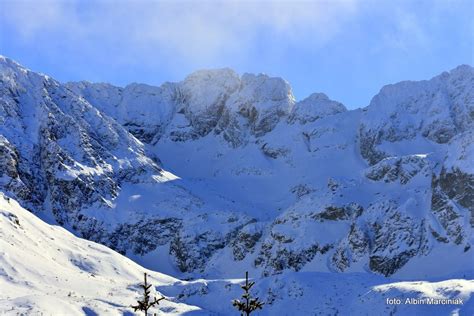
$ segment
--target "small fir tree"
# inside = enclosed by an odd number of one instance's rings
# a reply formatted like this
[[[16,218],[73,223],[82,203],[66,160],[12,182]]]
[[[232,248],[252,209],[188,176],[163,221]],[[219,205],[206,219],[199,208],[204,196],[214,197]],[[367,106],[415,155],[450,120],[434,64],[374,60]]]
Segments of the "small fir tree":
[[[232,305],[237,308],[237,310],[241,312],[241,315],[249,316],[253,312],[258,309],[262,309],[264,304],[260,301],[258,297],[254,298],[250,295],[250,290],[255,283],[254,281],[249,283],[248,278],[248,270],[246,273],[246,280],[245,285],[240,286],[244,290],[244,294],[241,296],[241,300],[237,299],[233,300]]]
[[[162,297],[158,299],[155,297],[151,301],[150,294],[150,289],[152,285],[147,283],[147,275],[148,274],[144,273],[144,284],[140,284],[140,286],[143,290],[144,294],[142,300],[137,300],[137,305],[134,305],[130,306],[134,309],[135,313],[137,311],[143,311],[145,316],[149,315],[148,314],[148,310],[152,307],[156,305],[158,306],[160,301],[165,299],[166,298],[162,296]]]

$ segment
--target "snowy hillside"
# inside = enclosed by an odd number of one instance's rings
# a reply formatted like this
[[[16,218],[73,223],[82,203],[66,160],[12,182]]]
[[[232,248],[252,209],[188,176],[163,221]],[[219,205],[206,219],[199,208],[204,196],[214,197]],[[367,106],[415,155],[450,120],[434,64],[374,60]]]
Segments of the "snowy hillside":
[[[101,245],[75,237],[64,229],[46,224],[22,207],[15,201],[0,194],[0,305],[0,314],[8,315],[134,315],[129,305],[139,298],[140,292],[138,287],[144,271],[148,272],[156,295],[163,294],[169,299],[162,302],[159,310],[164,314],[175,315],[232,315],[231,299],[239,297],[241,280],[209,280],[181,281],[163,274],[146,270],[128,259]],[[288,273],[259,280],[253,292],[267,304],[258,315],[289,315],[288,301],[294,306],[290,313],[299,315],[320,314],[340,314],[365,315],[369,312],[381,315],[396,311],[404,315],[425,315],[458,313],[466,315],[474,311],[474,305],[470,296],[474,291],[474,281],[456,279],[437,282],[398,282],[383,277],[364,274],[349,274],[343,279],[332,273]],[[407,299],[422,299],[428,297],[441,300],[451,299],[463,300],[463,305],[385,305],[386,298]]]
[[[63,84],[47,76],[33,72],[5,57],[0,57],[0,190],[50,224],[59,224],[76,235],[105,245],[146,267],[183,279],[236,279],[248,270],[254,276],[268,280],[288,277],[303,281],[299,273],[317,275],[360,275],[374,280],[374,285],[396,280],[426,280],[437,281],[471,277],[474,264],[474,132],[474,68],[464,65],[426,81],[414,82],[407,81],[383,87],[367,107],[351,111],[322,93],[315,93],[300,101],[296,101],[286,80],[261,74],[238,74],[229,69],[201,70],[176,83],[166,83],[159,87],[137,84],[122,87],[84,82]]]
[[[176,279],[156,272],[148,271],[130,260],[103,246],[74,236],[62,228],[46,224],[22,207],[15,201],[6,197],[0,192],[0,314],[5,315],[115,315],[132,314],[132,309],[128,306],[136,303],[134,299],[139,299],[140,293],[138,286],[142,281],[144,271],[151,275],[150,282],[156,286],[170,286],[175,283]],[[163,301],[161,309],[170,314],[181,314],[199,309],[195,307],[169,301]]]

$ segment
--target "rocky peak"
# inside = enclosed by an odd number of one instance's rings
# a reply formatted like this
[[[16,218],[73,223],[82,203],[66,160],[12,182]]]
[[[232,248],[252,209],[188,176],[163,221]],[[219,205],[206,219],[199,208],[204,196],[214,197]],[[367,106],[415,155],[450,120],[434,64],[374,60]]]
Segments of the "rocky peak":
[[[393,143],[422,137],[428,142],[432,142],[440,144],[446,144],[455,136],[474,127],[474,68],[465,65],[435,77],[430,80],[414,82],[406,81],[386,86],[373,98],[369,106],[365,108],[360,128],[361,146],[361,151],[364,157],[372,164],[387,156],[396,154],[382,150],[379,145],[385,142]]]
[[[287,82],[280,78],[276,78],[261,74],[257,75],[251,74],[244,74],[241,79],[241,85],[239,91],[231,95],[226,104],[229,112],[231,122],[230,128],[234,130],[237,129],[242,130],[249,129],[251,133],[258,137],[264,135],[270,131],[280,122],[281,118],[287,116],[294,106],[294,99],[291,88]]]
[[[202,70],[189,75],[184,81],[180,83],[179,88],[182,97],[181,102],[183,104],[178,104],[178,112],[183,112],[193,128],[195,133],[199,136],[205,136],[216,126],[224,110],[226,102],[230,95],[240,87],[240,80],[237,74],[229,69],[219,69],[217,70]]]
[[[328,96],[323,93],[313,93],[308,97],[296,103],[292,112],[289,118],[289,122],[299,122],[300,124],[304,124],[308,122],[313,122],[321,118],[343,112],[347,111],[346,107],[342,104],[336,101],[329,99]]]

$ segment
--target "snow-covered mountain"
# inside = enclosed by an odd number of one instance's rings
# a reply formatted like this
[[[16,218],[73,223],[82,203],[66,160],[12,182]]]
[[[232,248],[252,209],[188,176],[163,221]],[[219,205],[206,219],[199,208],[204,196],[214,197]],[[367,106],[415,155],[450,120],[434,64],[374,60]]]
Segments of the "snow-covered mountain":
[[[238,261],[245,258],[268,274],[290,269],[297,271],[316,260],[329,271],[369,270],[390,276],[413,257],[428,255],[432,249],[444,243],[452,243],[466,250],[470,248],[474,218],[474,181],[472,167],[474,116],[474,70],[468,66],[460,67],[424,82],[405,82],[384,87],[367,108],[351,111],[321,93],[316,93],[300,102],[295,102],[288,84],[283,79],[245,74],[241,77],[228,69],[196,72],[180,83],[166,84],[159,88],[133,85],[122,88],[86,83],[69,83],[69,88],[109,115],[116,118],[133,134],[147,144],[150,152],[159,157],[166,169],[181,177],[183,184],[203,200],[250,217],[256,221],[240,229],[236,239],[225,244],[232,250],[231,258]],[[181,270],[194,270],[196,266],[181,264]],[[220,251],[213,259],[219,260],[227,251]],[[189,247],[193,247],[195,236],[190,236]],[[449,158],[458,150],[457,158]]]
[[[124,87],[84,82],[62,84],[47,76],[30,71],[3,56],[0,60],[0,189],[47,222],[60,224],[78,236],[104,244],[147,267],[179,277],[237,278],[249,269],[254,276],[301,278],[298,273],[351,273],[376,274],[405,279],[451,278],[472,275],[474,209],[474,68],[464,65],[426,81],[400,83],[383,87],[367,107],[351,111],[322,93],[316,93],[301,101],[296,101],[287,82],[280,78],[249,74],[239,75],[229,69],[199,71],[176,83],[166,83],[159,87],[137,84]]]
[[[152,285],[152,295],[166,297],[153,312],[170,315],[233,315],[231,299],[239,297],[241,280],[206,280],[182,281],[160,273],[146,270],[127,258],[101,245],[76,237],[61,227],[46,224],[12,199],[0,194],[0,313],[4,315],[134,315],[130,306],[139,298],[141,293],[138,286],[142,281],[142,273],[147,271],[149,281]],[[348,274],[343,279],[334,274],[311,272],[288,272],[283,274],[260,279],[253,292],[254,296],[258,294],[267,305],[258,315],[319,314],[326,315],[338,313],[356,315],[400,313],[404,315],[418,315],[449,314],[455,311],[468,314],[474,308],[470,296],[474,289],[474,281],[456,279],[433,282],[398,282],[381,276],[362,274]],[[386,297],[403,300],[410,299],[420,300],[427,296],[444,303],[448,300],[462,300],[463,304],[409,305],[385,305]],[[293,307],[288,309],[289,300]]]

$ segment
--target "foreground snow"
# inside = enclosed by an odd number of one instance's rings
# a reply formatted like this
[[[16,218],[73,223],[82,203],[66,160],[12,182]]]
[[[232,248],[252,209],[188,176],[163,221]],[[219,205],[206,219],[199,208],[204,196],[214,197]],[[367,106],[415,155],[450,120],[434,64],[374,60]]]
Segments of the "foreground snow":
[[[48,225],[23,208],[15,201],[0,194],[0,314],[21,315],[133,315],[129,307],[139,295],[138,285],[144,271],[149,272],[151,282],[157,290],[169,298],[160,307],[162,314],[189,315],[234,315],[230,300],[241,295],[239,284],[242,280],[206,280],[182,281],[163,274],[146,270],[125,257],[101,245],[78,238],[60,227]],[[413,315],[471,315],[474,311],[474,300],[470,298],[474,290],[474,281],[463,279],[420,281],[398,281],[367,273],[348,273],[286,272],[280,275],[258,279],[254,293],[266,303],[265,308],[258,315],[325,315],[332,314],[353,315],[382,314]],[[419,300],[425,298],[463,300],[463,305],[448,304],[438,305],[404,304],[407,298]],[[388,305],[386,299],[401,299],[401,305]],[[465,277],[472,277],[472,271],[465,271]]]
[[[140,294],[137,286],[142,280],[144,271],[150,273],[150,282],[154,285],[170,285],[178,280],[163,274],[146,270],[125,257],[101,245],[78,238],[61,227],[48,225],[20,206],[16,201],[7,198],[0,194],[0,314],[49,315],[120,315],[133,312],[128,306],[134,303]],[[160,308],[168,314],[180,314],[199,309],[196,307],[165,301]]]
[[[379,276],[365,273],[347,273],[341,274],[309,272],[288,272],[281,275],[258,279],[253,293],[266,303],[263,310],[256,315],[459,315],[473,315],[474,309],[474,300],[470,297],[474,291],[474,280],[455,279],[440,281],[407,281],[399,282]],[[175,284],[172,288],[166,287],[159,287],[160,291],[167,293],[183,293],[191,296],[185,300],[191,304],[198,304],[204,308],[209,308],[221,315],[234,315],[227,304],[220,304],[215,302],[225,302],[240,295],[242,291],[237,284],[229,285],[227,281],[196,281],[193,288],[190,284],[183,285],[182,290]],[[462,304],[414,304],[426,298],[442,300],[462,300]],[[387,304],[387,299],[399,299],[401,304]],[[408,299],[413,303],[409,304]]]

